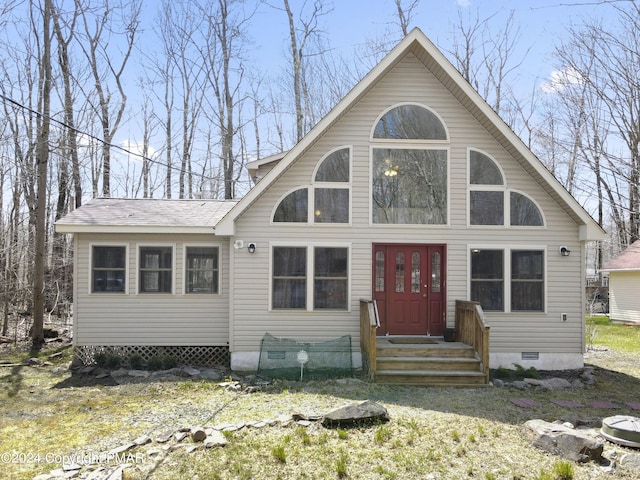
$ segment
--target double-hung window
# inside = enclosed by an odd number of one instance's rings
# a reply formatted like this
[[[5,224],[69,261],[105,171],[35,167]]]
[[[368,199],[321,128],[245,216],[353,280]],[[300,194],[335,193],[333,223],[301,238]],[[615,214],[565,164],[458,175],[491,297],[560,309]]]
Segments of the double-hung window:
[[[471,250],[470,296],[472,301],[479,301],[484,311],[539,312],[545,311],[545,254],[543,249],[509,249],[480,248]]]
[[[139,246],[139,282],[138,289],[139,293],[173,293],[173,246]]]
[[[348,278],[349,264],[349,247],[319,246],[275,246],[272,250],[272,271],[271,308],[276,310],[348,310],[349,286]]]
[[[219,247],[197,246],[187,246],[185,249],[185,293],[190,294],[202,293],[207,294],[214,294],[219,293]]]
[[[118,245],[93,245],[91,251],[91,293],[124,293],[126,288],[126,264],[127,250],[126,246]]]

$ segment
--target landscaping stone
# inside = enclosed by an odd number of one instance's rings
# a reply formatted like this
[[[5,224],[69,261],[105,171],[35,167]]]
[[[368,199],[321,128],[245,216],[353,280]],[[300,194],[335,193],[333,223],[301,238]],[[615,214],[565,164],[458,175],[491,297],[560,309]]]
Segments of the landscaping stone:
[[[348,426],[386,422],[390,420],[388,412],[386,408],[369,400],[363,402],[351,404],[337,409],[325,415],[322,424],[326,427],[333,427]]]
[[[147,371],[141,370],[137,370],[133,369],[135,370],[129,370],[128,372],[128,376],[135,377],[145,378],[149,377],[150,373]]]
[[[550,378],[542,381],[541,386],[544,388],[550,389],[571,388],[571,382],[565,379],[561,378]]]
[[[228,442],[225,436],[220,432],[215,430],[211,432],[212,433],[205,438],[203,444],[205,448],[221,447],[226,445]]]
[[[200,371],[194,368],[189,366],[186,366],[182,368],[182,372],[185,376],[194,377],[195,377],[200,375]]]
[[[603,459],[602,455],[604,448],[604,441],[588,434],[585,431],[572,429],[565,426],[547,422],[542,420],[536,419],[525,423],[526,431],[531,440],[532,445],[542,450],[575,462],[587,462],[591,460],[601,463]]]
[[[640,453],[627,453],[621,457],[619,464],[622,469],[640,474]]]
[[[140,446],[145,445],[152,442],[152,440],[149,436],[145,435],[142,435],[134,440],[133,442],[136,446]]]
[[[219,371],[214,369],[205,369],[200,372],[200,377],[206,380],[217,381],[221,380],[223,378],[223,374]]]
[[[161,433],[156,436],[156,442],[159,443],[165,443],[169,441],[172,437],[174,432],[170,431],[166,431],[166,432]]]
[[[134,443],[127,443],[109,451],[109,454],[115,455],[118,454],[128,451],[135,447],[137,445]]]
[[[174,438],[176,442],[181,442],[189,435],[188,432],[178,431],[174,433]]]

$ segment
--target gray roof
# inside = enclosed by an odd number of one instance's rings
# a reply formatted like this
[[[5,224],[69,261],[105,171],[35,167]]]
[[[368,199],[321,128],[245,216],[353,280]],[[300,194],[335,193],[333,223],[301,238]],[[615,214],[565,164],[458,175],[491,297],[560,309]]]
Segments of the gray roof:
[[[94,227],[116,227],[129,229],[139,227],[143,230],[147,228],[162,228],[177,229],[204,228],[213,229],[216,225],[238,201],[232,200],[217,200],[205,199],[193,200],[95,198],[57,221],[56,226],[58,231],[68,233]]]
[[[640,239],[628,247],[616,257],[609,261],[603,266],[602,270],[606,271],[629,270],[640,270]]]

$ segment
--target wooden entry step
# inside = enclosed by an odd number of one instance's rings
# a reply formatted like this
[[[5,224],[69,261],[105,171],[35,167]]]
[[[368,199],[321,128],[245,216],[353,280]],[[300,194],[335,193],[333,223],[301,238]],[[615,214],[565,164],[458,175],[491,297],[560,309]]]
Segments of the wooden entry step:
[[[481,362],[472,347],[460,342],[444,342],[441,338],[421,337],[378,337],[376,345],[376,370],[375,379],[377,383],[386,384],[449,386],[481,386],[487,383]]]

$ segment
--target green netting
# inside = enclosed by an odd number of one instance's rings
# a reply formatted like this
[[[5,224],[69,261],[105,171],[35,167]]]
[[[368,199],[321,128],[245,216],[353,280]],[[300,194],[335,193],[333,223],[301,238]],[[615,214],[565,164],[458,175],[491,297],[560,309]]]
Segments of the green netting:
[[[314,343],[305,343],[285,338],[278,338],[266,333],[261,342],[260,356],[258,370],[258,375],[269,378],[276,378],[292,380],[308,380],[352,376],[352,365],[351,336],[347,335],[330,341]]]

